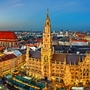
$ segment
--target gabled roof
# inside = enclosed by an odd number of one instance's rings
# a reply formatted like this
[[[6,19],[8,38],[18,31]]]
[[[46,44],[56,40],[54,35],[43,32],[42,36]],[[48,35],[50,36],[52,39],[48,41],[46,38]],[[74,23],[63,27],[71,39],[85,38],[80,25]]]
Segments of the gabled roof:
[[[13,31],[0,31],[0,38],[1,40],[6,39],[16,40],[17,38],[17,37]]]

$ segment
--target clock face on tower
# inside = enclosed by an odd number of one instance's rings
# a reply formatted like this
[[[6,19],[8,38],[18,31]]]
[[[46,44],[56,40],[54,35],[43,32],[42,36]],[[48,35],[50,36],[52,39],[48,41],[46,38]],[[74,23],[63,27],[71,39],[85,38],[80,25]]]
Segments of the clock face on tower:
[[[48,56],[46,54],[44,57],[44,62],[47,62],[48,60]]]

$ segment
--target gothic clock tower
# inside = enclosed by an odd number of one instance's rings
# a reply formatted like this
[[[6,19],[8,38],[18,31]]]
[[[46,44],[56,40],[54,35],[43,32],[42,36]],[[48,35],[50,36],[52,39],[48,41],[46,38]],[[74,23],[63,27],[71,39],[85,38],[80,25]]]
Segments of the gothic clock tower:
[[[47,14],[44,28],[43,35],[43,45],[41,49],[41,63],[42,61],[41,66],[42,78],[49,78],[47,79],[51,80],[51,62],[53,51],[52,45],[52,41],[51,28],[50,20],[48,12],[48,11],[47,9]]]

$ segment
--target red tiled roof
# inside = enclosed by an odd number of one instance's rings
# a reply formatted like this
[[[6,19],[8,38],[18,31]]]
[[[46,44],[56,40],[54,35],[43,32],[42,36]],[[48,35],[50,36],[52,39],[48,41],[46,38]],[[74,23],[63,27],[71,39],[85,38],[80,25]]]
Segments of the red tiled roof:
[[[1,57],[0,58],[0,62],[4,61],[15,58],[17,57],[13,54],[7,54],[9,55],[5,55]]]
[[[4,46],[0,46],[0,51],[4,50],[6,48]]]
[[[76,32],[76,36],[81,37],[85,38],[83,37],[85,37],[85,34],[78,32]]]
[[[33,46],[35,45],[31,44],[26,44],[26,46],[34,47]]]
[[[71,40],[74,42],[88,42],[88,40],[84,39],[78,39],[80,40],[74,39]]]
[[[0,41],[3,40],[1,41],[5,40],[4,41],[8,39],[11,40],[17,40],[17,37],[13,31],[0,31]]]
[[[30,46],[31,47],[36,46],[36,47],[40,44],[36,43],[33,43],[35,44],[26,44],[26,46]]]
[[[37,38],[37,42],[42,42],[42,38]]]
[[[40,44],[36,43],[35,42],[34,46],[38,46]]]

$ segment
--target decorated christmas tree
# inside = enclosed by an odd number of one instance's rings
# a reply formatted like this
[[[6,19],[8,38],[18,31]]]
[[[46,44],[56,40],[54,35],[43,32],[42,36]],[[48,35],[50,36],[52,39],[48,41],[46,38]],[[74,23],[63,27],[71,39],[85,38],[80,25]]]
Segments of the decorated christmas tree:
[[[71,76],[70,67],[68,66],[66,66],[64,77],[64,82],[66,86],[70,85],[71,83]]]

